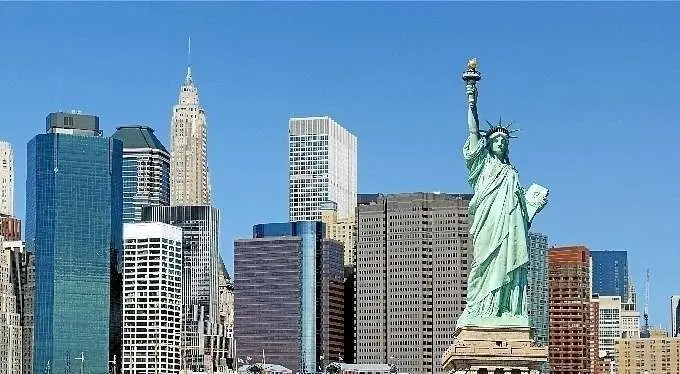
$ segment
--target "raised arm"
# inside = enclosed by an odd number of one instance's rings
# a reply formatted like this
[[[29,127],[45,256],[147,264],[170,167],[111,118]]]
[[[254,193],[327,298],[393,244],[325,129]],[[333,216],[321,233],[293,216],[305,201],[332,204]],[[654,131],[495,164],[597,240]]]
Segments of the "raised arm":
[[[471,148],[475,148],[479,140],[480,135],[479,130],[479,123],[477,109],[477,91],[475,85],[467,85],[468,101],[468,127],[470,135],[470,144]]]
[[[469,138],[469,144],[472,149],[475,149],[480,138],[478,117],[477,110],[477,100],[478,96],[477,92],[476,83],[481,79],[481,75],[477,70],[477,60],[473,58],[468,62],[466,71],[464,72],[462,77],[465,82],[468,99],[468,126],[470,135]]]

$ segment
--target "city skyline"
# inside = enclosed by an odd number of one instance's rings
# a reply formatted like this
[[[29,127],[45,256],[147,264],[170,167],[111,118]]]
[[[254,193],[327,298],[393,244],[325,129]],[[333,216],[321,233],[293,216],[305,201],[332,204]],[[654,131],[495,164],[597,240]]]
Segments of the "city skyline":
[[[664,219],[666,206],[680,204],[673,193],[677,180],[667,176],[638,137],[650,122],[661,132],[669,130],[677,115],[673,99],[680,74],[674,67],[675,52],[661,47],[669,30],[678,30],[666,5],[648,9],[631,4],[618,5],[615,12],[601,4],[570,8],[563,5],[526,6],[446,4],[414,5],[269,5],[265,13],[261,4],[195,6],[182,13],[178,4],[153,8],[141,4],[134,15],[128,6],[112,5],[108,19],[95,22],[98,7],[83,4],[68,10],[69,14],[81,14],[84,24],[52,27],[66,8],[55,4],[40,6],[8,4],[0,17],[9,35],[6,50],[14,51],[0,65],[10,91],[1,137],[13,144],[15,160],[15,214],[25,219],[26,142],[38,132],[46,112],[75,108],[100,116],[106,136],[123,123],[150,123],[168,148],[170,110],[187,64],[185,56],[187,34],[193,34],[194,73],[201,86],[201,98],[210,115],[210,141],[214,205],[223,209],[221,242],[227,268],[233,271],[232,239],[247,236],[253,222],[277,222],[286,218],[286,121],[291,116],[330,115],[346,126],[362,143],[359,172],[361,193],[424,191],[469,192],[458,150],[464,138],[464,98],[460,74],[468,57],[477,54],[485,77],[479,88],[488,95],[480,104],[490,116],[516,119],[523,130],[513,148],[513,160],[521,164],[525,175],[552,187],[551,202],[534,228],[551,236],[551,244],[582,244],[593,250],[628,250],[631,277],[641,286],[646,268],[652,268],[650,324],[668,326],[668,297],[679,291],[660,280],[673,273],[672,264],[662,261],[664,251],[672,251],[673,219]],[[63,43],[77,42],[80,46],[68,57],[59,49],[56,58],[41,63],[30,50],[46,50]],[[668,198],[668,204],[621,204],[633,191]],[[654,70],[663,72],[664,79],[653,83],[636,76],[649,67],[648,55],[654,55]],[[553,27],[558,12],[568,20],[570,13],[582,19],[583,28]],[[484,15],[485,23],[467,21],[455,16],[466,9]],[[654,154],[672,164],[680,161],[672,150],[662,147]],[[617,155],[620,166],[595,162],[594,157]],[[624,151],[602,144],[615,132]],[[662,217],[652,222],[632,222],[630,215]],[[357,22],[347,33],[338,18]],[[626,30],[601,26],[603,17],[609,25],[628,24]],[[302,27],[286,20],[313,19]],[[420,133],[434,133],[441,136],[414,137],[414,127]],[[612,189],[607,193],[593,193],[594,185]],[[175,23],[189,18],[186,27],[173,30]],[[111,27],[122,22],[131,25],[124,30]],[[396,22],[407,14],[413,15],[407,23]],[[640,176],[657,175],[657,184]],[[144,33],[149,24],[159,26],[155,31]],[[336,62],[322,57],[331,51]],[[312,54],[307,51],[315,46],[322,51]],[[524,45],[547,45],[535,50]],[[239,30],[248,37],[235,38]],[[660,256],[648,256],[650,248]],[[575,144],[586,152],[574,151]],[[501,30],[513,27],[505,36]],[[273,19],[278,13],[285,21]]]

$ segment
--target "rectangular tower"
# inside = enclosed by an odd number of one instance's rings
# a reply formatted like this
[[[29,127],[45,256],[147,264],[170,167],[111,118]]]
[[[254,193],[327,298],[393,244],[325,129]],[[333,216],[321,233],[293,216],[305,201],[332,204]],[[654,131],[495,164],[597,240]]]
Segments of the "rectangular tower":
[[[289,221],[321,221],[321,202],[332,201],[337,204],[338,218],[343,219],[353,215],[357,202],[357,138],[330,117],[317,117],[293,118],[289,119]]]
[[[436,193],[405,193],[385,196],[375,194],[372,203],[367,196],[357,210],[357,243],[356,282],[357,286],[356,323],[356,355],[358,364],[377,364],[392,363],[398,366],[399,371],[415,374],[442,373],[441,357],[453,342],[456,321],[465,306],[467,279],[472,262],[471,241],[468,236],[469,228],[468,205],[472,195]]]
[[[121,126],[111,137],[120,140],[123,144],[123,162],[122,166],[123,180],[123,221],[126,223],[141,222],[141,214],[143,206],[157,205],[166,206],[170,205],[170,155],[155,135],[153,129],[145,126]]]
[[[183,327],[182,350],[183,354],[182,365],[196,372],[216,370],[217,364],[230,357],[230,348],[233,343],[231,333],[221,322],[219,303],[219,279],[222,272],[218,245],[219,213],[216,208],[209,206],[149,206],[142,209],[142,222],[161,222],[179,227],[183,230],[182,287],[182,321]]]
[[[542,346],[548,346],[548,260],[547,256],[548,250],[548,240],[547,235],[536,233],[529,233],[529,254],[530,260],[528,274],[527,298],[529,319],[534,332],[533,338],[536,343]]]
[[[13,151],[12,147],[8,142],[0,140],[0,214],[11,216],[13,215],[14,174]]]
[[[102,137],[98,117],[73,113],[51,113],[47,118],[47,133],[35,136],[27,145],[26,224],[26,249],[35,255],[36,283],[34,318],[35,326],[34,373],[43,373],[49,365],[51,372],[64,372],[69,367],[76,367],[76,358],[85,356],[87,371],[95,373],[107,373],[114,354],[119,360],[122,316],[121,306],[122,258],[122,144],[119,140]]]
[[[615,351],[615,342],[622,337],[622,320],[623,310],[620,296],[599,296],[598,300],[598,314],[599,318],[598,335],[599,340],[598,345],[599,352],[613,356]]]
[[[261,224],[253,227],[253,239],[235,240],[235,332],[239,339],[238,350],[241,357],[260,357],[264,348],[268,361],[301,372],[317,372],[317,367],[339,358],[343,354],[344,334],[342,245],[338,241],[323,239],[324,229],[322,222],[307,221],[303,222]]]
[[[626,302],[628,294],[628,278],[627,251],[591,251],[593,271],[592,275],[593,281],[593,292],[602,296],[619,296],[622,302]]]
[[[549,360],[551,373],[574,374],[594,373],[595,363],[591,358],[597,339],[594,330],[597,326],[597,304],[591,301],[591,264],[590,251],[584,247],[569,247],[551,248],[548,253],[549,334]]]
[[[124,264],[125,268],[124,281],[123,319],[124,323],[122,372],[130,374],[145,374],[152,373],[179,374],[181,367],[181,351],[182,269],[182,229],[160,222],[124,224]]]

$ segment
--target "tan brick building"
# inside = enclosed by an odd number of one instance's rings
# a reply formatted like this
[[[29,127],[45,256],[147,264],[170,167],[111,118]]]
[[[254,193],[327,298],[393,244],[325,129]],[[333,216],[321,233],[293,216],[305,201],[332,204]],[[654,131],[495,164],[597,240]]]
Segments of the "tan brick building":
[[[357,244],[356,285],[357,291],[356,328],[356,355],[358,364],[395,364],[399,372],[415,374],[442,373],[441,356],[452,343],[457,319],[465,305],[469,267],[472,261],[471,242],[468,237],[469,226],[468,207],[471,194],[405,193],[385,196],[376,195],[374,201],[360,203],[357,210]]]
[[[680,373],[680,337],[669,337],[665,330],[651,329],[649,338],[625,338],[621,339],[616,342],[615,361],[618,368],[615,372],[619,374],[651,374],[662,373],[667,374],[676,373]]]

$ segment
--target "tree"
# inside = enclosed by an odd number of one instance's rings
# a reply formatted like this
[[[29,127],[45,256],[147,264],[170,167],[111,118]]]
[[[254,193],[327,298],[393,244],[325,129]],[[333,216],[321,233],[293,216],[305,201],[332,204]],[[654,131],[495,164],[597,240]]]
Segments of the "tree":
[[[339,374],[341,371],[341,367],[339,363],[335,362],[328,364],[326,368],[326,373],[329,374]]]
[[[248,373],[253,374],[261,374],[263,373],[263,369],[261,365],[260,363],[256,364],[250,365],[248,369],[247,368]]]

